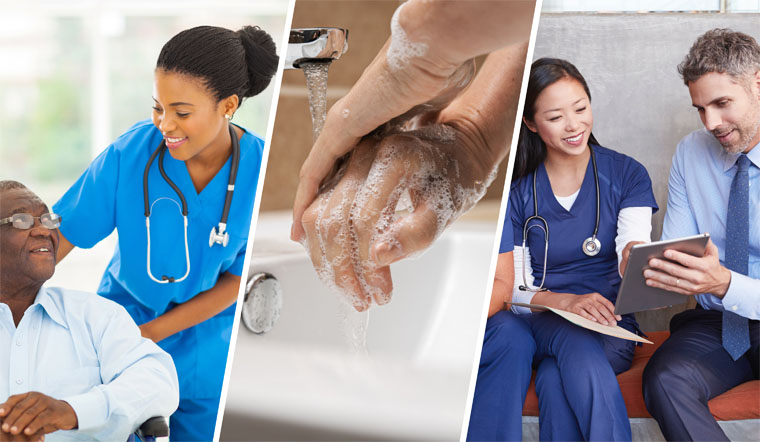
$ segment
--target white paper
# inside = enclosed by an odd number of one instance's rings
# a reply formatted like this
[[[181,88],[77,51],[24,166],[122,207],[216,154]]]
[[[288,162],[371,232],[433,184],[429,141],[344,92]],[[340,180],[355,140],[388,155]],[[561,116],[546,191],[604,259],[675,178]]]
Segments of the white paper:
[[[509,304],[540,310],[547,310],[552,312],[579,326],[599,333],[623,339],[644,343],[653,344],[652,342],[625,329],[616,325],[614,326],[606,326],[594,321],[589,320],[577,314],[541,305],[534,304],[514,303]]]

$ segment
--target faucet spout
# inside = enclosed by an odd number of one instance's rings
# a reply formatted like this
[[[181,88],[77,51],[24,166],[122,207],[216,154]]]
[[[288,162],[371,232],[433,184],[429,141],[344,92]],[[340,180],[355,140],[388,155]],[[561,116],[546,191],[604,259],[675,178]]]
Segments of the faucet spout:
[[[347,51],[348,47],[348,30],[339,28],[303,28],[301,29],[292,29],[290,32],[288,46],[286,53],[285,64],[284,69],[295,69],[300,68],[301,63],[308,62],[322,62],[329,63],[340,58],[341,55]]]

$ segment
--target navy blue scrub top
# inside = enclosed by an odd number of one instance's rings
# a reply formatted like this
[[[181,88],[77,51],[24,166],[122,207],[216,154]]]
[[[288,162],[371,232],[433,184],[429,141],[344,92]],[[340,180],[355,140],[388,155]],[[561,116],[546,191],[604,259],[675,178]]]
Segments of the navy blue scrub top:
[[[645,168],[633,158],[600,146],[592,145],[596,158],[599,179],[600,201],[600,223],[597,237],[601,243],[601,251],[595,256],[588,256],[582,252],[582,242],[593,234],[596,219],[596,193],[593,169],[590,158],[579,194],[570,210],[565,210],[555,198],[543,162],[535,171],[512,184],[510,193],[511,217],[514,244],[522,245],[524,221],[534,214],[533,191],[533,173],[537,174],[536,187],[539,215],[546,219],[549,227],[549,247],[545,285],[550,291],[578,294],[598,292],[614,303],[616,299],[621,279],[619,275],[615,239],[617,235],[617,221],[620,210],[629,207],[653,207],[653,214],[658,208],[652,189],[651,181]],[[545,236],[539,228],[534,228],[529,231],[526,245],[530,251],[533,274],[537,285],[542,276],[544,258]],[[531,225],[541,223],[537,221],[531,221]]]
[[[220,275],[227,272],[240,276],[242,272],[264,144],[261,138],[246,131],[240,140],[240,164],[228,219],[229,244],[225,247],[208,245],[210,229],[220,223],[231,166],[231,156],[201,192],[197,193],[184,162],[175,159],[167,152],[164,157],[164,166],[167,174],[183,193],[188,205],[188,245],[191,271],[184,281],[160,285],[149,278],[146,267],[147,243],[143,196],[143,172],[150,157],[164,137],[149,119],[134,125],[96,157],[82,175],[54,206],[54,211],[62,215],[61,233],[74,245],[81,248],[90,248],[106,237],[116,228],[118,232],[118,243],[99,286],[97,293],[124,306],[137,324],[143,324],[215,286]],[[233,305],[214,317],[161,341],[158,345],[172,355],[179,377],[181,398],[214,398],[220,395],[235,309]],[[149,202],[153,207],[150,219],[151,271],[159,279],[165,274],[179,279],[186,271],[183,221],[179,197],[160,175],[157,157],[149,171]]]
[[[510,214],[510,204],[508,200],[505,215],[499,250],[500,254],[509,252],[513,252],[514,248],[514,232],[512,226],[512,222]]]

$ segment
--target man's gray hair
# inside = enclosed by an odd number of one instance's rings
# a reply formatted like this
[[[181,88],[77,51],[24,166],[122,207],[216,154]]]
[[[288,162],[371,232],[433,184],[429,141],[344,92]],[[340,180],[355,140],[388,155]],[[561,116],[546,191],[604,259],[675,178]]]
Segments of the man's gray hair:
[[[697,80],[704,75],[711,72],[724,73],[739,81],[760,71],[760,46],[754,38],[746,34],[728,29],[713,29],[700,36],[693,44],[688,54],[678,67],[678,71],[686,85]]]
[[[27,189],[27,187],[23,184],[17,181],[11,180],[0,180],[0,191],[9,190],[23,189]]]

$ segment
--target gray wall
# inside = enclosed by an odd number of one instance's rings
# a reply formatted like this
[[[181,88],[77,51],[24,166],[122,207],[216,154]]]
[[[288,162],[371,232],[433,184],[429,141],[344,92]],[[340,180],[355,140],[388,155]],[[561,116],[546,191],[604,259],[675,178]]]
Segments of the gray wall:
[[[696,111],[692,106],[688,90],[678,75],[676,67],[682,60],[696,38],[707,30],[718,27],[725,27],[750,34],[760,41],[760,14],[675,13],[613,14],[561,13],[563,14],[541,14],[533,59],[544,57],[564,58],[576,65],[589,84],[594,115],[594,134],[603,145],[633,157],[646,167],[652,180],[655,194],[660,210],[653,218],[653,238],[659,238],[667,200],[667,183],[671,160],[680,139],[693,130],[703,127]],[[644,330],[666,330],[670,315],[684,308],[674,308],[665,311],[649,312],[637,315]]]

